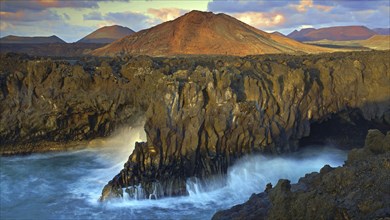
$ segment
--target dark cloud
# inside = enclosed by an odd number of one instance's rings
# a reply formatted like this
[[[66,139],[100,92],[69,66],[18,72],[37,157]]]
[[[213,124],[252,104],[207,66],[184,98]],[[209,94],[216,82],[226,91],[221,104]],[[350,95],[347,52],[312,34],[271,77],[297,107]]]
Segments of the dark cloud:
[[[101,13],[99,12],[93,11],[95,12],[93,12],[86,14],[83,15],[83,19],[86,20],[103,20],[103,17]]]
[[[8,22],[13,23],[11,24],[16,24],[24,22],[29,23],[31,26],[31,23],[39,21],[51,21],[51,22],[64,20],[63,19],[63,17],[56,13],[48,10],[42,11],[34,11],[26,10],[28,11],[7,12],[1,12],[1,21]]]
[[[17,12],[22,10],[41,11],[45,10],[49,8],[62,8],[66,7],[75,8],[97,8],[99,7],[98,2],[100,1],[89,1],[67,0],[57,0],[53,1],[41,0],[14,0],[12,1],[0,1],[1,11],[6,12]]]

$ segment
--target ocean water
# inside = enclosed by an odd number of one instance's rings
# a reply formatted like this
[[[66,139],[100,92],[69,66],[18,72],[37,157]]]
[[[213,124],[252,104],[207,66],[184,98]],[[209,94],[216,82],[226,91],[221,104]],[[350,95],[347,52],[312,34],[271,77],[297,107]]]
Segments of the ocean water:
[[[333,166],[341,166],[346,158],[346,152],[328,147],[318,147],[288,156],[278,157],[267,157],[259,155],[254,155],[243,158],[230,168],[226,176],[212,178],[201,185],[197,181],[187,182],[188,196],[169,198],[163,198],[156,200],[136,200],[125,198],[103,203],[98,202],[103,186],[116,174],[122,169],[125,162],[133,149],[134,142],[145,140],[145,135],[142,126],[124,129],[113,137],[96,142],[101,146],[78,151],[55,153],[35,154],[28,156],[0,157],[0,219],[203,219],[210,219],[215,212],[245,202],[252,193],[258,193],[263,191],[266,184],[270,182],[275,185],[280,178],[286,178],[295,182],[306,173],[317,171],[326,164]]]

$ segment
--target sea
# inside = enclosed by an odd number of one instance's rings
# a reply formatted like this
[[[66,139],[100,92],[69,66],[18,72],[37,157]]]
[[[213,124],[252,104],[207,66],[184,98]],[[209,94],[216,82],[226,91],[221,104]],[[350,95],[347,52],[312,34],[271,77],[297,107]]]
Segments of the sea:
[[[146,141],[143,125],[122,128],[110,138],[96,140],[96,146],[75,151],[46,153],[40,153],[24,156],[0,157],[0,219],[166,219],[210,219],[216,212],[247,201],[252,194],[264,191],[266,184],[271,182],[274,186],[280,178],[289,179],[292,183],[296,182],[307,173],[317,172],[326,164],[334,167],[342,165],[346,159],[346,151],[341,150],[334,146],[319,146],[307,147],[301,151],[284,156],[274,156],[252,155],[244,157],[230,167],[226,175],[222,176],[216,176],[202,182],[192,179],[187,181],[187,196],[152,199],[134,199],[127,196],[106,202],[98,202],[103,186],[110,180],[122,169],[124,164],[133,150],[135,141]]]

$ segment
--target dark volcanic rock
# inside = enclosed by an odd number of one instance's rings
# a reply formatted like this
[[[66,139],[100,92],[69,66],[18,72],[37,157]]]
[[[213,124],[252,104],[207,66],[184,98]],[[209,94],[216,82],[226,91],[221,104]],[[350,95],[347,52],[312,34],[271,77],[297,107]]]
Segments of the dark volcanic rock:
[[[282,153],[297,150],[298,140],[310,134],[310,124],[316,122],[320,123],[339,113],[348,121],[348,113],[357,111],[364,120],[377,122],[383,126],[383,131],[390,128],[386,117],[389,113],[390,89],[389,69],[385,53],[349,53],[315,56],[294,57],[290,56],[252,57],[215,60],[210,64],[199,63],[192,69],[177,70],[157,83],[158,96],[150,103],[146,116],[145,130],[147,134],[147,143],[139,143],[122,170],[113,180],[111,184],[116,187],[125,187],[141,184],[147,193],[152,191],[150,182],[159,182],[163,187],[164,195],[175,195],[185,191],[185,180],[190,177],[197,177],[202,179],[215,174],[226,173],[228,166],[241,156],[255,152]],[[356,144],[363,145],[365,135],[352,137],[357,139]],[[172,185],[175,191],[169,190]]]
[[[157,78],[162,77],[158,74],[141,74],[130,65],[120,66],[126,61],[101,60],[86,58],[77,62],[73,65],[66,61],[41,60],[30,58],[22,58],[15,55],[10,54],[0,57],[0,79],[1,87],[0,98],[1,102],[0,109],[0,150],[1,154],[27,153],[31,152],[63,149],[75,146],[93,138],[106,136],[117,127],[131,123],[134,118],[138,117],[145,112],[148,105],[150,96],[156,92],[153,85]],[[140,90],[140,85],[149,85]],[[150,67],[143,63],[145,69]]]
[[[145,129],[147,136],[147,143],[138,143],[124,168],[108,185],[115,188],[104,192],[120,192],[122,187],[142,186],[148,197],[157,187],[162,195],[176,195],[185,193],[185,180],[190,177],[205,178],[214,174],[225,173],[228,167],[239,157],[255,152],[279,153],[297,150],[299,140],[310,135],[312,123],[321,124],[339,117],[356,129],[361,128],[353,118],[357,115],[366,123],[366,127],[376,126],[384,130],[389,129],[390,77],[388,60],[389,52],[375,52],[343,53],[299,56],[282,55],[237,57],[206,57],[152,58],[147,57],[85,58],[78,61],[57,61],[15,56],[11,54],[3,55],[0,60],[0,113],[0,153],[7,154],[51,150],[75,145],[80,142],[107,135],[116,128],[131,121],[140,114],[145,114],[146,120]],[[364,136],[358,131],[348,134],[345,138],[356,138],[356,146],[363,146]]]
[[[245,203],[234,207],[228,210],[217,212],[212,219],[331,219],[383,219],[390,216],[390,131],[386,136],[377,130],[369,130],[366,140],[365,148],[352,150],[348,155],[348,159],[343,167],[332,168],[327,165],[323,167],[319,173],[311,173],[300,179],[297,184],[292,184],[287,180],[280,180],[274,188],[270,189],[263,193],[252,195],[250,199]]]

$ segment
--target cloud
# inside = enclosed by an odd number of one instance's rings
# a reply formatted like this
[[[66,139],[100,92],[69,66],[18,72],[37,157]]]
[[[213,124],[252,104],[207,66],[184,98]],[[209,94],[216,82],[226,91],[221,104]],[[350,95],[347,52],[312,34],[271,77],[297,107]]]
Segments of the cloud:
[[[83,20],[103,20],[103,17],[101,13],[96,11],[94,11],[87,14],[84,14],[83,16]]]
[[[348,10],[353,11],[359,11],[363,10],[376,9],[381,6],[389,6],[389,4],[390,4],[388,0],[371,0],[367,1],[351,0],[332,0],[327,4],[332,4],[330,5],[341,7]],[[326,1],[316,0],[317,2],[321,2],[321,4],[325,4]]]
[[[159,9],[149,8],[147,11],[148,13],[152,15],[156,18],[163,22],[175,19],[189,11],[177,8],[163,8]]]
[[[235,17],[242,21],[260,29],[274,30],[283,30],[286,32],[298,29],[302,26],[312,26],[316,28],[331,26],[358,25],[364,25],[368,27],[389,27],[390,23],[389,19],[390,13],[390,2],[387,0],[372,0],[368,1],[350,0],[331,0],[327,1],[321,0],[303,0],[281,1],[262,0],[258,1],[235,0],[223,1],[213,0],[208,3],[208,9],[209,11],[226,13]]]
[[[316,10],[328,12],[332,10],[334,7],[331,5],[323,5],[322,3],[320,4],[318,3],[314,4],[313,0],[300,0],[300,3],[297,5],[293,5],[293,6],[298,12],[302,13],[307,12],[308,9],[313,8],[318,9]]]
[[[15,27],[11,24],[7,22],[1,21],[0,22],[0,30],[3,31],[7,30],[8,29],[14,28]]]
[[[1,11],[10,12],[17,12],[23,10],[42,11],[51,8],[63,8],[67,7],[72,8],[99,8],[98,1],[88,1],[66,0],[13,0],[11,1],[0,1]]]
[[[296,5],[295,7],[298,12],[306,12],[307,10],[307,8],[312,8],[313,6],[313,1],[311,0],[301,0],[299,5]]]
[[[244,13],[238,13],[230,14],[234,17],[241,21],[257,28],[267,28],[277,26],[282,24],[285,22],[285,18],[282,14],[272,13],[251,12],[248,12]]]
[[[44,11],[33,11],[27,10],[27,11],[7,12],[0,11],[0,17],[2,21],[7,21],[12,23],[23,22],[31,23],[32,22],[47,20],[52,21],[57,21],[62,20],[62,16],[58,15],[57,13],[46,10]]]

